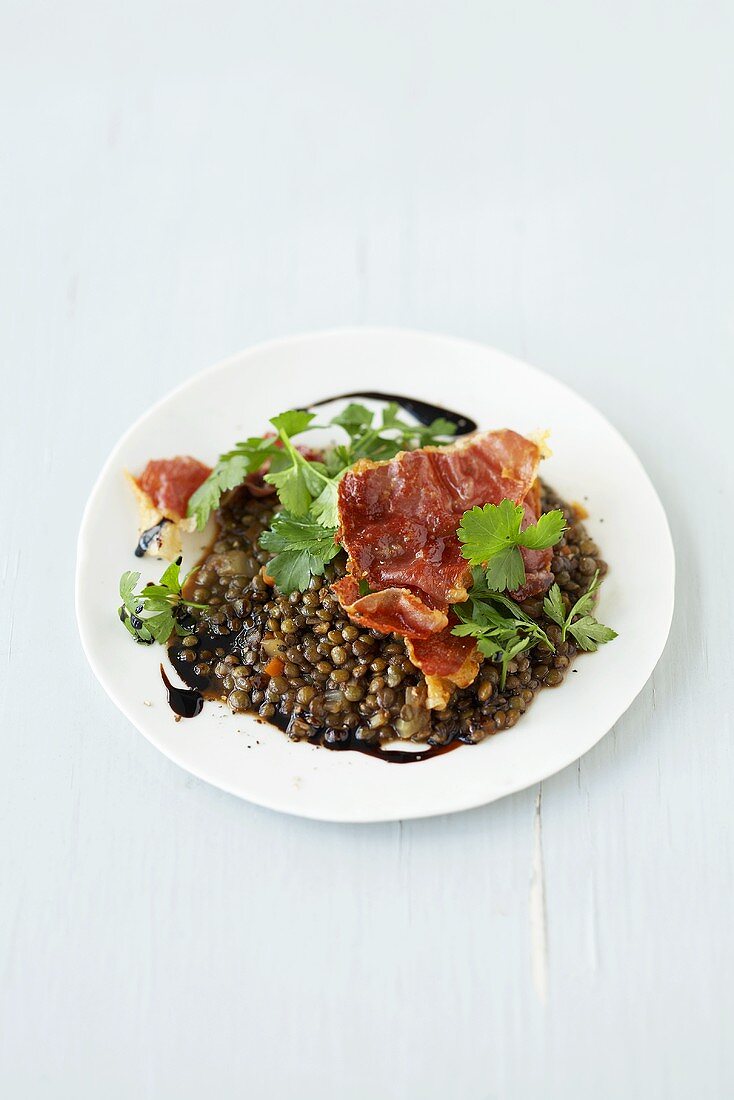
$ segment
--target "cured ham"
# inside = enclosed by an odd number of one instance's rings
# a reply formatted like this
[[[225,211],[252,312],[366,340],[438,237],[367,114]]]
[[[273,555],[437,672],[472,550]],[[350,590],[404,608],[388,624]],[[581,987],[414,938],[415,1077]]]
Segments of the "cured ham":
[[[511,430],[482,433],[445,448],[430,447],[400,454],[386,462],[360,461],[345,474],[339,486],[339,539],[350,557],[349,572],[358,580],[366,580],[371,590],[406,587],[417,592],[430,606],[442,608],[465,599],[470,572],[455,532],[465,511],[475,506],[507,499],[522,504],[535,481],[540,455],[540,447]]]
[[[537,550],[521,548],[526,577],[525,583],[512,593],[513,598],[520,601],[532,596],[545,593],[552,583],[553,577],[550,570],[553,554],[552,548]],[[540,483],[536,478],[523,502],[524,509],[523,528],[536,523],[541,513]]]
[[[456,620],[452,619],[451,624],[441,632],[424,639],[405,637],[406,647],[411,661],[423,672],[428,690],[427,705],[430,709],[440,709],[446,706],[453,687],[468,687],[474,680],[479,670],[480,658],[474,639],[467,637],[457,637],[451,633],[451,627]]]
[[[182,546],[181,533],[195,529],[195,520],[186,518],[189,499],[211,473],[211,468],[189,456],[179,456],[174,458],[149,460],[139,479],[126,472],[127,478],[135,497],[138,508],[138,526],[140,538],[136,554],[175,560],[181,554]]]
[[[154,459],[149,461],[138,481],[139,487],[148,497],[155,508],[168,518],[178,520],[185,518],[189,499],[211,473],[211,468],[189,456],[180,456],[170,459]]]
[[[428,638],[447,627],[448,618],[445,612],[428,607],[421,598],[406,588],[390,588],[360,596],[359,587],[353,576],[347,575],[333,585],[332,589],[350,618],[359,625],[386,633],[398,633],[416,638]]]
[[[476,676],[480,661],[473,641],[452,636],[448,612],[451,604],[465,601],[472,575],[456,533],[464,512],[472,507],[508,499],[526,506],[525,524],[535,522],[541,510],[537,471],[542,452],[537,444],[510,430],[477,434],[447,447],[430,447],[402,453],[385,462],[360,461],[345,474],[339,486],[339,540],[349,555],[348,574],[333,587],[338,599],[354,622],[387,633],[395,632],[404,635],[412,661],[425,673],[429,689],[429,706],[445,706],[451,685],[468,686]],[[551,582],[551,552],[522,550],[526,568],[526,583],[512,595],[519,599],[545,591]],[[367,592],[360,596],[360,581],[366,584]]]

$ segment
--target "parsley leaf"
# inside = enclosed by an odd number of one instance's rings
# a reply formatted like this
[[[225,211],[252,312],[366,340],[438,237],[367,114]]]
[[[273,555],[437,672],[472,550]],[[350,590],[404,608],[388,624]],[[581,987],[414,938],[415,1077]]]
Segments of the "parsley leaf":
[[[499,591],[506,590],[515,590],[523,584],[526,576],[522,557],[518,549],[513,546],[506,546],[501,549],[488,560],[486,571],[486,577],[489,587]]]
[[[310,515],[302,516],[283,511],[275,516],[271,527],[260,536],[260,544],[275,555],[266,565],[267,572],[275,581],[279,589],[287,594],[293,591],[306,589],[312,575],[323,575],[325,565],[340,551],[340,546],[335,541],[336,527],[325,527]]]
[[[562,628],[565,626],[566,618],[566,612],[562,594],[558,584],[554,583],[544,599],[543,606],[545,614],[555,623]]]
[[[529,549],[539,550],[552,547],[560,540],[565,528],[565,517],[561,510],[557,509],[541,514],[536,523],[528,525],[525,529],[520,531],[517,544]]]
[[[276,429],[279,435],[284,435],[290,437],[301,433],[310,430],[316,415],[305,410],[296,409],[287,411],[271,418],[270,422]]]
[[[205,527],[211,512],[217,508],[224,493],[241,485],[249,474],[256,472],[265,462],[280,453],[272,438],[252,437],[237,444],[234,449],[221,456],[211,474],[192,495],[188,504],[187,515],[196,519],[197,530],[201,530]]]
[[[366,406],[358,403],[349,403],[341,413],[331,419],[330,423],[343,427],[353,437],[360,434],[361,430],[372,427],[374,415]]]
[[[594,575],[590,584],[587,590],[576,602],[569,613],[568,622],[575,616],[585,616],[590,614],[595,606],[597,593],[601,585],[598,569]]]
[[[488,588],[483,572],[479,569],[474,569],[475,585],[471,588],[467,602],[454,606],[454,612],[460,621],[451,631],[455,635],[476,638],[479,650],[486,657],[501,662],[500,686],[504,689],[509,662],[520,652],[543,643],[552,652],[554,648],[544,630],[512,599]]]
[[[128,571],[122,574],[119,584],[119,592],[122,603],[118,610],[118,616],[132,637],[140,644],[166,643],[174,631],[182,636],[191,632],[192,628],[188,609],[205,607],[184,599],[182,591],[188,577],[181,581],[180,574],[180,559],[167,567],[157,584],[147,584],[137,593],[136,588],[140,580],[140,573]]]
[[[456,534],[463,545],[462,555],[474,566],[483,564],[507,547],[516,545],[515,539],[519,534],[523,513],[522,507],[504,498],[498,505],[490,504],[475,507],[465,513]]]
[[[544,612],[562,629],[562,641],[570,634],[582,650],[591,652],[596,651],[598,645],[607,643],[618,636],[614,630],[602,624],[591,614],[601,582],[597,570],[587,590],[566,613],[563,597],[557,584],[553,585],[544,601]]]
[[[275,487],[283,507],[295,515],[306,515],[315,499],[319,498],[326,488],[331,487],[332,479],[324,462],[308,460],[293,444],[290,437],[310,429],[315,415],[302,410],[292,410],[272,418],[271,422],[276,429],[283,446],[284,456],[278,463],[277,470],[273,465],[264,479]],[[327,520],[334,513],[325,500],[315,513],[318,520],[323,514]]]
[[[383,412],[380,425],[375,427],[375,414],[365,406],[355,402],[348,405],[328,423],[342,428],[350,438],[348,444],[336,444],[326,450],[323,462],[306,458],[292,443],[292,438],[316,427],[314,413],[300,409],[288,410],[270,419],[279,438],[253,437],[239,443],[230,451],[220,457],[211,475],[190,498],[187,514],[194,517],[199,531],[204,528],[212,511],[218,508],[223,494],[241,485],[247,477],[269,462],[269,469],[264,479],[274,486],[283,507],[294,514],[304,515],[310,512],[327,528],[336,524],[337,476],[362,457],[378,461],[391,458],[400,451],[437,442],[456,433],[455,425],[441,417],[429,425],[412,425],[400,419],[398,405],[388,405]]]
[[[487,586],[496,590],[515,590],[524,583],[526,574],[520,548],[539,549],[548,548],[559,541],[565,528],[565,519],[562,511],[556,510],[543,514],[535,524],[529,524],[523,529],[524,508],[508,499],[503,499],[500,503],[477,506],[464,513],[457,534],[462,546],[462,554],[473,566],[486,565]]]
[[[338,486],[341,475],[339,475],[326,485],[313,503],[311,511],[320,524],[329,528],[337,528],[339,523],[338,514]]]
[[[578,644],[583,650],[592,652],[597,650],[599,644],[607,643],[618,636],[614,630],[600,623],[593,616],[585,616],[568,625],[567,630],[574,638]]]

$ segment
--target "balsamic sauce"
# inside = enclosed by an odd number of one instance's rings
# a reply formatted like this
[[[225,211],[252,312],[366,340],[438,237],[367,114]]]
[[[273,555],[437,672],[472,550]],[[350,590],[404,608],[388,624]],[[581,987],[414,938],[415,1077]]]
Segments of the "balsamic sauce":
[[[403,764],[421,762],[449,752],[459,747],[463,743],[459,740],[453,740],[447,744],[434,746],[428,745],[423,749],[417,752],[409,752],[391,749],[384,749],[377,746],[371,746],[355,740],[351,740],[345,744],[337,746],[325,745],[330,749],[340,751],[356,751],[374,758],[390,763]]]
[[[136,557],[143,557],[146,553],[151,545],[159,538],[165,524],[172,522],[166,518],[162,518],[160,522],[142,532],[134,551]]]
[[[168,704],[177,716],[185,718],[193,718],[201,712],[204,702],[204,697],[199,690],[190,688],[178,688],[171,683],[161,663],[160,668],[161,676],[166,688]]]
[[[359,740],[353,734],[322,729],[314,732],[314,737],[307,743],[316,744],[330,751],[355,751],[389,763],[404,764],[421,762],[454,750],[463,743],[459,738],[443,745],[428,746],[416,752],[382,748]],[[179,676],[188,687],[184,689],[172,686],[162,666],[161,673],[167,692],[168,702],[174,712],[181,717],[194,717],[202,711],[205,696],[209,695],[210,679],[195,672],[193,663],[185,659],[186,648],[179,643],[169,646],[168,656]],[[359,398],[395,403],[412,415],[423,425],[429,425],[437,418],[444,418],[456,426],[456,435],[465,435],[477,429],[476,422],[463,414],[413,398],[374,391],[342,393],[313,403],[312,407],[328,404],[336,400]],[[213,651],[218,648],[232,651],[236,646],[238,637],[213,636],[201,636],[200,646]],[[142,533],[135,551],[136,556],[143,556],[151,543],[159,534],[162,527],[169,520],[163,519],[159,524]],[[277,712],[268,722],[286,733],[290,717]]]
[[[369,744],[357,738],[351,733],[344,731],[332,731],[326,728],[314,732],[314,738],[307,738],[307,743],[314,744],[327,750],[336,752],[355,751],[386,762],[399,764],[419,762],[441,755],[459,747],[463,742],[459,740],[452,741],[447,744],[435,746],[428,744],[417,752],[405,751],[394,749],[384,749],[375,744]],[[275,715],[269,720],[257,719],[267,724],[274,725],[286,734],[290,717],[277,711]],[[334,733],[339,739],[329,740],[329,733]]]
[[[317,407],[337,400],[359,398],[363,398],[396,404],[412,415],[423,425],[430,425],[436,418],[443,418],[456,425],[456,435],[464,435],[476,430],[478,426],[474,420],[460,413],[414,398],[374,391],[350,392],[329,397],[313,403],[311,407]]]

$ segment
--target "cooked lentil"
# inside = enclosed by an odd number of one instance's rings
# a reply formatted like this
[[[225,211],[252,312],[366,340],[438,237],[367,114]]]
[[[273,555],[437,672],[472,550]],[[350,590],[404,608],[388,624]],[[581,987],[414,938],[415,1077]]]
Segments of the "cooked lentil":
[[[485,660],[473,685],[454,692],[445,710],[427,710],[424,679],[408,657],[403,640],[353,625],[329,590],[331,583],[344,573],[345,557],[340,554],[327,566],[323,578],[312,577],[308,591],[283,596],[263,580],[262,569],[271,555],[259,546],[258,537],[271,523],[275,498],[254,498],[245,488],[231,495],[218,514],[219,533],[189,585],[188,596],[209,609],[196,614],[195,634],[172,642],[168,653],[185,682],[210,698],[225,701],[234,713],[252,713],[281,727],[293,740],[307,740],[333,747],[375,747],[398,738],[440,747],[456,742],[477,743],[495,732],[513,727],[542,688],[560,686],[578,650],[543,613],[542,598],[525,600],[524,610],[539,622],[555,645],[555,654],[541,645],[510,662],[504,690],[499,689],[499,667]],[[543,484],[542,511],[562,508],[569,526],[554,551],[552,568],[567,606],[585,592],[596,570],[603,577],[608,567],[571,506]],[[283,671],[270,677],[264,670],[277,657]]]

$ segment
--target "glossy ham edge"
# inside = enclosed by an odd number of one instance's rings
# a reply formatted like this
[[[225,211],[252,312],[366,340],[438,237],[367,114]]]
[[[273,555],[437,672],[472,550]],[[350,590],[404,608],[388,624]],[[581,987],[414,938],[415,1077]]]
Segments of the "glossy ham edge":
[[[358,625],[385,633],[396,633],[417,638],[429,638],[446,627],[449,619],[444,611],[429,608],[421,599],[406,588],[390,588],[360,596],[358,584],[353,576],[347,575],[332,585],[332,589],[349,618]]]
[[[405,637],[405,643],[410,659],[423,672],[427,687],[427,705],[429,709],[441,709],[446,706],[454,687],[464,688],[470,685],[477,676],[481,661],[474,639],[452,635],[451,630],[456,621],[453,615],[446,628],[440,633],[424,639]]]

